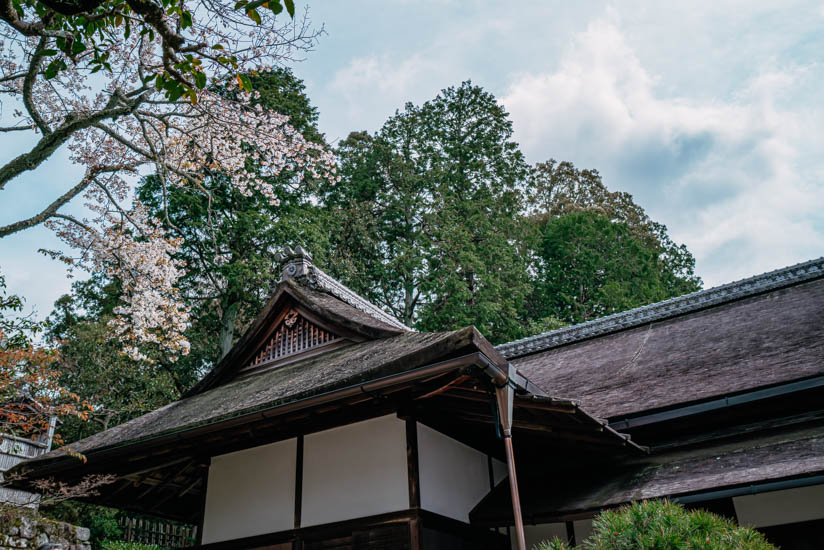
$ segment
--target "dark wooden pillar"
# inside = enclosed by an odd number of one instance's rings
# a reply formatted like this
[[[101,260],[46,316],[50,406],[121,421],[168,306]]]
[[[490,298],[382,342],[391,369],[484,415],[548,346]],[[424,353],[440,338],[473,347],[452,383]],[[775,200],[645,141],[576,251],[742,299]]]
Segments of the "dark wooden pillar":
[[[575,534],[574,525],[573,521],[567,520],[565,524],[567,536],[567,541],[571,547],[576,545],[576,539]]]
[[[197,546],[202,545],[202,541],[205,518],[207,496],[208,478],[211,461],[211,457],[205,460],[205,467],[202,473],[202,484],[201,507],[199,521],[197,526],[196,541]]]
[[[295,482],[294,519],[294,528],[296,531],[296,535],[292,545],[292,550],[302,550],[304,546],[303,540],[300,529],[302,520],[302,504],[303,482],[304,448],[304,434],[299,434],[296,440],[296,459]]]
[[[420,484],[417,428],[417,424],[414,418],[409,417],[405,418],[406,426],[406,436],[409,496],[409,507],[412,511],[412,516],[410,520],[410,532],[411,542],[410,546],[411,550],[421,550],[422,546],[422,533],[420,515]]]
[[[297,529],[301,527],[302,503],[303,466],[304,458],[304,435],[297,435],[296,450],[295,492],[294,511],[294,528]]]

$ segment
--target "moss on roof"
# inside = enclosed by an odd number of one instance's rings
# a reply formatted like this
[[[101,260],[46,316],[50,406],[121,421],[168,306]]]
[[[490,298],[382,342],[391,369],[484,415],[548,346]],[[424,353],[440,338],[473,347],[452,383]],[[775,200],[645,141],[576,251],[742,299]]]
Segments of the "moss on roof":
[[[72,444],[70,450],[83,453],[132,443],[229,419],[235,417],[288,404],[312,396],[413,369],[437,359],[445,353],[465,347],[472,342],[474,330],[470,327],[457,331],[430,333],[405,332],[392,337],[354,344],[242,378],[180,400],[125,423]],[[36,461],[53,459],[66,453],[60,450],[40,456]]]

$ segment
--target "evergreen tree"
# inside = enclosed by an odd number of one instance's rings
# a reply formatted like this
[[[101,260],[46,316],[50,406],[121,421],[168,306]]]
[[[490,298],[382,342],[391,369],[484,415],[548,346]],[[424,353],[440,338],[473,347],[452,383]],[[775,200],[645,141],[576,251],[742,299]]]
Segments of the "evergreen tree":
[[[534,318],[554,317],[568,323],[578,323],[669,298],[665,285],[658,274],[657,251],[635,236],[626,223],[612,221],[604,215],[591,211],[577,211],[552,219],[540,227],[539,262],[537,266],[534,297],[531,303]]]
[[[460,86],[448,88],[422,106],[408,105],[389,120],[374,137],[361,133],[353,134],[339,147],[343,182],[326,191],[325,202],[334,221],[331,268],[352,287],[393,312],[405,322],[423,330],[442,330],[473,324],[494,341],[502,341],[522,335],[520,311],[528,291],[527,264],[519,246],[519,216],[523,206],[522,186],[529,170],[512,138],[512,125],[508,115],[491,94],[467,81]]]
[[[634,202],[633,196],[625,192],[610,191],[604,184],[597,170],[578,170],[569,162],[557,162],[552,159],[533,167],[530,178],[528,203],[530,218],[538,227],[549,219],[580,211],[589,211],[601,214],[612,221],[626,224],[630,232],[639,239],[649,248],[657,252],[659,278],[666,289],[667,297],[679,296],[700,289],[702,280],[694,274],[695,260],[685,245],[675,244],[668,235],[666,226],[652,220],[640,205]]]
[[[523,237],[532,242],[533,256],[534,291],[529,301],[526,316],[538,327],[548,329],[557,328],[558,323],[577,323],[699,290],[702,282],[694,273],[695,259],[685,246],[675,244],[668,235],[666,226],[653,221],[628,193],[608,191],[596,170],[578,170],[570,163],[551,160],[534,167],[530,180],[529,213]]]

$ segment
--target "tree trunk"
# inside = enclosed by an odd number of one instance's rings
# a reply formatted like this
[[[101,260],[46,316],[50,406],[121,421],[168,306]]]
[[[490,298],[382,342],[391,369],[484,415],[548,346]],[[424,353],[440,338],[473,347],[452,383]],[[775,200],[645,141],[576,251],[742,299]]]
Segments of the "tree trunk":
[[[225,309],[221,318],[221,322],[219,338],[220,348],[220,357],[221,359],[232,349],[235,325],[235,321],[239,310],[240,302],[236,300]]]

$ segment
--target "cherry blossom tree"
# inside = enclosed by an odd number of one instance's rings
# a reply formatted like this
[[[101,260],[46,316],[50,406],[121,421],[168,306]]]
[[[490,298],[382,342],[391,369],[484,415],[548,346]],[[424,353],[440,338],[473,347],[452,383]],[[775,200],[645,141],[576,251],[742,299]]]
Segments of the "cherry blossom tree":
[[[188,186],[209,195],[202,181],[218,173],[245,195],[259,194],[275,205],[277,200],[270,183],[273,176],[292,178],[297,186],[306,177],[336,181],[334,156],[320,145],[308,141],[290,126],[287,117],[260,108],[249,77],[312,48],[320,31],[311,30],[306,13],[296,19],[292,0],[241,0],[233,5],[214,0],[0,0],[0,99],[3,107],[14,107],[10,117],[4,109],[0,133],[25,132],[37,136],[31,149],[13,158],[0,158],[0,191],[18,182],[21,175],[36,170],[60,148],[68,148],[73,162],[85,168],[83,177],[36,214],[0,227],[0,238],[45,223],[77,252],[71,254],[51,253],[69,264],[102,271],[123,282],[123,303],[111,327],[133,359],[148,359],[139,346],[148,343],[161,350],[167,360],[173,360],[190,349],[182,334],[190,314],[177,295],[176,282],[186,266],[172,259],[180,243],[165,232],[161,221],[148,215],[141,203],[130,200],[133,176],[154,171],[164,186]],[[78,197],[85,199],[90,215],[79,220],[60,209]]]

